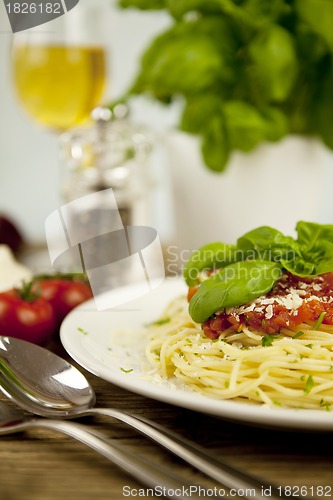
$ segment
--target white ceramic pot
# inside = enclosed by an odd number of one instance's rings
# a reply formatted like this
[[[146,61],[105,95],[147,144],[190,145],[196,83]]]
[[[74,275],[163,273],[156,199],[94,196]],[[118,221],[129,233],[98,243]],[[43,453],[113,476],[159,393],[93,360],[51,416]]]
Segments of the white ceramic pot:
[[[318,140],[294,136],[288,137],[278,143],[265,143],[256,148],[253,152],[246,154],[234,152],[224,173],[212,173],[203,163],[198,139],[180,132],[172,132],[166,139],[170,167],[174,209],[174,245],[180,250],[191,250],[212,241],[220,241],[234,243],[239,236],[249,230],[262,225],[270,225],[291,236],[295,235],[294,229],[297,221],[302,220],[324,223],[333,223],[333,153]]]

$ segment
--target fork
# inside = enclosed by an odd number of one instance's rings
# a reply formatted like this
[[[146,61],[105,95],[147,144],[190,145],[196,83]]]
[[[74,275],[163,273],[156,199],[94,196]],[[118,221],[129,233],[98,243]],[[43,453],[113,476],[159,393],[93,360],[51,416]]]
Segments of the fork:
[[[22,432],[31,429],[42,428],[48,429],[62,433],[73,438],[99,453],[136,479],[140,482],[153,489],[158,488],[163,490],[165,497],[173,500],[178,499],[185,500],[188,496],[184,491],[191,491],[191,498],[199,500],[199,496],[196,494],[197,488],[193,483],[189,483],[186,479],[182,478],[170,470],[130,451],[108,439],[101,433],[92,429],[87,430],[85,426],[74,422],[40,418],[28,417],[18,410],[11,407],[0,401],[0,435],[5,435]]]

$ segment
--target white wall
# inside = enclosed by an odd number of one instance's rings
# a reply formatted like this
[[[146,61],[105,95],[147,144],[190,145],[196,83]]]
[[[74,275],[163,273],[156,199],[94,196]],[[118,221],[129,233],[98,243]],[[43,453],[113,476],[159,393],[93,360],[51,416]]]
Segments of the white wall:
[[[45,242],[44,223],[49,214],[63,204],[60,195],[60,163],[58,159],[57,140],[55,136],[39,127],[26,116],[16,101],[11,83],[9,53],[12,36],[4,5],[0,0],[0,212],[6,212],[17,221],[31,242]],[[171,143],[166,140],[169,156],[166,160],[165,184],[172,175],[174,193],[179,193],[180,207],[174,202],[177,219],[173,229],[167,205],[168,193],[161,188],[156,194],[156,213],[161,224],[155,227],[161,232],[161,228],[167,228],[167,236],[164,241],[168,242],[168,231],[172,233],[171,241],[181,248],[193,248],[201,244],[218,239],[234,242],[241,232],[251,229],[263,223],[277,227],[291,235],[297,219],[290,214],[281,218],[280,203],[270,203],[263,209],[260,196],[251,196],[251,206],[254,216],[248,208],[247,196],[243,198],[246,206],[241,207],[239,195],[236,204],[230,202],[226,208],[221,208],[225,200],[221,193],[225,191],[231,178],[237,175],[235,164],[239,158],[239,153],[232,160],[226,175],[212,175],[202,164],[195,166],[199,160],[198,144],[193,145],[193,138],[179,137]],[[145,47],[156,34],[164,30],[171,22],[167,13],[160,11],[153,12],[117,9],[115,0],[81,0],[73,12],[85,3],[103,6],[110,54],[110,85],[108,91],[108,99],[118,97],[130,84],[137,70],[140,56]],[[317,177],[308,184],[309,191],[313,190],[322,202],[316,207],[312,194],[298,217],[325,223],[332,222],[333,200],[330,191],[332,184],[332,153],[322,150],[328,175],[323,177],[316,168]],[[145,100],[137,99],[134,108],[134,119],[162,132],[177,122],[178,110],[176,105],[171,109],[149,103]],[[245,189],[247,176],[260,180],[260,193],[264,188],[262,175],[257,176],[250,170],[251,156],[246,156],[247,169],[242,178],[242,184]],[[306,181],[304,168],[301,175],[303,196]],[[303,156],[296,152],[295,162],[303,163]],[[216,215],[219,211],[222,219],[220,224],[216,224]],[[289,201],[299,206],[299,199],[292,197]],[[193,207],[185,205],[187,198],[195,203]],[[242,215],[242,225],[237,224],[237,214]],[[217,191],[216,196],[210,191],[211,187]],[[261,151],[254,151],[253,156],[259,155]],[[310,156],[313,165],[317,162]],[[191,140],[191,148],[186,148]]]
[[[60,182],[60,164],[58,159],[57,138],[50,132],[44,130],[30,120],[19,106],[11,83],[10,60],[10,49],[12,34],[3,2],[0,2],[0,182],[0,213],[7,213],[18,223],[29,241],[33,243],[45,241],[44,224],[46,217],[62,203],[59,194]],[[110,49],[110,83],[107,98],[115,98],[126,89],[136,71],[140,54],[153,36],[169,25],[170,19],[165,12],[143,12],[135,10],[118,10],[115,0],[82,0],[73,11],[80,8],[84,1],[100,4],[104,10],[105,21],[108,28],[108,45]],[[162,110],[155,105],[142,108],[143,104],[139,99],[135,108],[135,120],[145,122],[157,129],[173,123],[174,111]]]

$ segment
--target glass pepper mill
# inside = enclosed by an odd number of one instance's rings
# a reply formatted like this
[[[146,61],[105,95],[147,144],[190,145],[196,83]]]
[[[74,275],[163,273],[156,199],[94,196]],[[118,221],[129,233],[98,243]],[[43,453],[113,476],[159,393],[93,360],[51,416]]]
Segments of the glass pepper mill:
[[[152,151],[152,141],[147,131],[141,127],[130,122],[127,117],[127,107],[121,104],[115,107],[113,111],[103,107],[95,108],[92,114],[93,123],[88,126],[74,129],[62,135],[61,140],[62,159],[66,167],[65,178],[62,184],[62,197],[65,202],[71,201],[85,195],[109,188],[113,189],[119,210],[125,225],[149,224],[151,211],[149,196],[154,184],[149,165],[150,156]]]
[[[153,148],[149,133],[141,127],[130,122],[127,115],[127,108],[123,105],[117,105],[112,112],[107,108],[99,107],[92,112],[92,124],[71,130],[62,135],[60,148],[65,169],[65,173],[62,185],[62,198],[66,208],[69,239],[74,246],[79,244],[79,251],[73,252],[70,268],[94,267],[94,277],[100,292],[111,288],[129,283],[136,279],[135,272],[128,258],[125,239],[124,228],[131,226],[152,226],[154,181],[149,162]],[[108,264],[113,264],[112,273],[105,273]],[[157,259],[161,266],[160,255]],[[68,261],[65,266],[69,268]]]

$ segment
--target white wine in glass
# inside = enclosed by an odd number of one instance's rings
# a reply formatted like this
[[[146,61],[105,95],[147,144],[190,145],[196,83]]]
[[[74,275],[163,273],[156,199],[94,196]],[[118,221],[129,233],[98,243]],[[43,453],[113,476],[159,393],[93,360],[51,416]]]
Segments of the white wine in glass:
[[[97,18],[90,20],[94,28],[93,32],[89,29],[89,18],[87,11],[83,17],[79,4],[72,12],[66,14],[55,26],[54,31],[28,30],[24,33],[15,34],[12,50],[13,80],[19,100],[30,116],[42,125],[58,132],[62,132],[83,122],[89,117],[93,108],[100,104],[104,91],[106,79],[106,55],[104,46],[99,42],[100,33],[96,24]],[[93,33],[98,33],[94,38]]]

